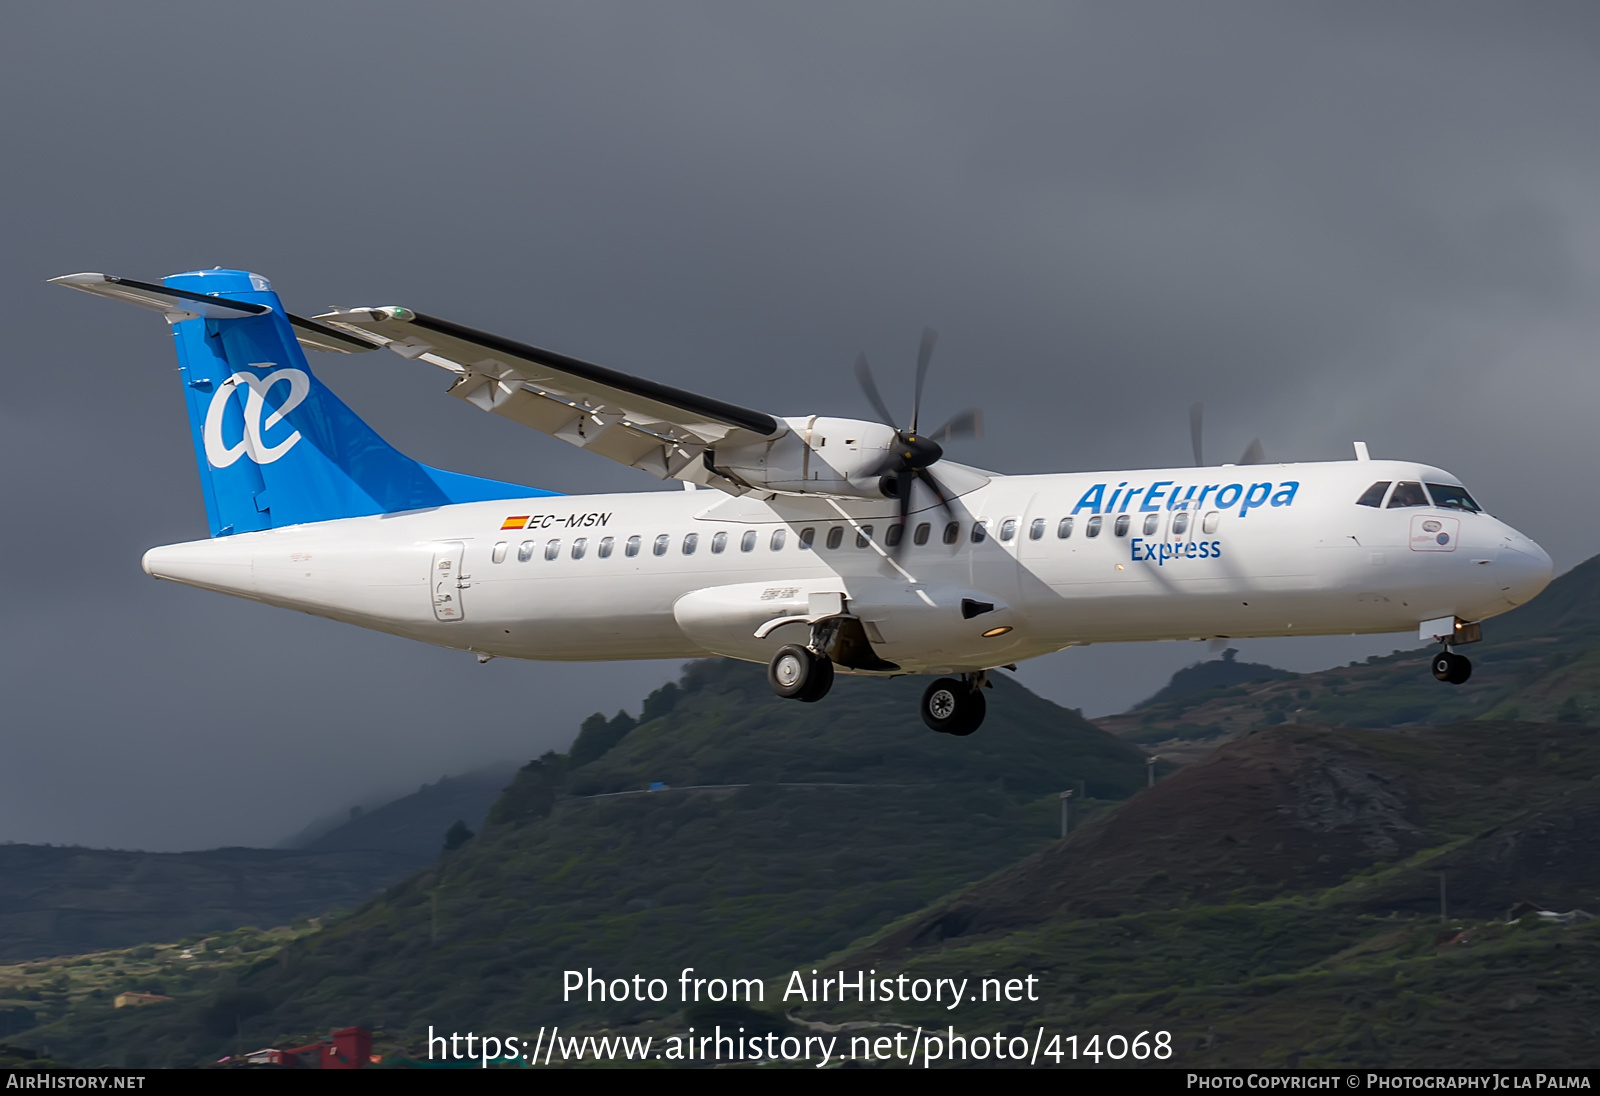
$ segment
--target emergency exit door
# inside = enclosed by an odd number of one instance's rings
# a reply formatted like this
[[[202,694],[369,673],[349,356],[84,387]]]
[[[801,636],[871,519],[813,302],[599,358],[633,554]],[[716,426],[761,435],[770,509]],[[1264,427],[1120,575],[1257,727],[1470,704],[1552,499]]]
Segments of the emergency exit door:
[[[431,576],[433,608],[436,619],[441,622],[452,622],[464,619],[462,596],[469,576],[463,572],[463,558],[465,546],[463,542],[449,542],[439,546],[434,556]]]

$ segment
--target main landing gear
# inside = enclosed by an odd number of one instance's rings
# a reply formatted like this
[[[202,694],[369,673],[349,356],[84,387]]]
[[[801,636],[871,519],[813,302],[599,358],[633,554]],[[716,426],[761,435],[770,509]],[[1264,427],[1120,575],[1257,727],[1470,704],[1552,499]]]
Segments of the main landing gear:
[[[1452,652],[1447,648],[1434,657],[1431,667],[1433,674],[1438,680],[1457,685],[1465,683],[1471,676],[1472,669],[1470,660],[1464,656]]]
[[[831,688],[834,678],[833,662],[827,655],[804,646],[789,644],[779,649],[769,665],[768,674],[769,685],[778,696],[810,703],[821,700]]]
[[[937,679],[924,691],[919,708],[923,722],[934,731],[959,736],[971,735],[982,724],[986,713],[986,701],[982,691],[988,684],[987,671]],[[834,680],[834,664],[828,655],[808,646],[789,644],[777,650],[768,668],[768,682],[774,693],[781,697],[814,704],[829,692]]]
[[[939,678],[927,687],[921,700],[920,713],[925,724],[934,731],[959,736],[971,735],[982,723],[986,714],[986,701],[982,691],[987,683],[987,672],[980,672],[975,674],[966,674],[959,678]]]

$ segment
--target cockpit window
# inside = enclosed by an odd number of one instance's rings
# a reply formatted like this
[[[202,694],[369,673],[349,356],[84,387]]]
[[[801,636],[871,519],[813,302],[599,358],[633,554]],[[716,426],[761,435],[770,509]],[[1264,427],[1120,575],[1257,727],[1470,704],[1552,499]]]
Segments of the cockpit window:
[[[1388,504],[1388,508],[1399,508],[1428,506],[1429,502],[1421,483],[1412,481],[1401,481],[1396,486]]]
[[[1369,506],[1377,509],[1382,506],[1383,498],[1392,481],[1378,481],[1369,487],[1360,497],[1357,501],[1357,505]]]
[[[1436,507],[1462,510],[1475,513],[1482,512],[1480,508],[1463,487],[1454,485],[1429,483],[1427,487]]]

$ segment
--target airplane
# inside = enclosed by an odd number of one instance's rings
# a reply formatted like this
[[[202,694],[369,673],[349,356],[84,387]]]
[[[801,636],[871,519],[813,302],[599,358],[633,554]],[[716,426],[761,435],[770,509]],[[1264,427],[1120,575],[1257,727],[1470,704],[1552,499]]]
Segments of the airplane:
[[[924,336],[909,425],[896,426],[862,358],[856,372],[881,421],[809,415],[780,418],[394,306],[340,309],[310,318],[288,313],[264,276],[220,267],[143,282],[91,272],[58,277],[52,283],[161,312],[174,336],[211,539],[152,547],[141,562],[148,575],[474,653],[479,657],[585,661],[722,656],[766,664],[774,693],[806,703],[823,699],[838,671],[871,676],[935,675],[919,705],[931,730],[965,737],[983,722],[990,672],[1067,647],[1107,642],[1376,633],[1410,630],[1441,645],[1431,670],[1442,682],[1465,683],[1472,664],[1454,648],[1481,639],[1481,622],[1535,597],[1552,579],[1552,560],[1533,540],[1485,512],[1456,477],[1430,464],[1376,459],[1357,441],[1354,460],[1269,464],[1255,445],[1239,465],[1203,466],[1195,417],[1195,467],[1006,476],[946,460],[942,443],[977,430],[972,412],[924,435],[917,422],[933,339]],[[451,396],[664,480],[680,480],[686,490],[575,496],[431,468],[393,449],[312,373],[303,350],[349,354],[385,350],[447,371]]]

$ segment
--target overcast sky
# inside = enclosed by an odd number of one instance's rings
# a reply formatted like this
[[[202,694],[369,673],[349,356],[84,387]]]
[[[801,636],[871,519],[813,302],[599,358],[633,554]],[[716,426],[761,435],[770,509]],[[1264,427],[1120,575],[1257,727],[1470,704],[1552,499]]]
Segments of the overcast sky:
[[[1272,459],[1345,459],[1360,438],[1378,455],[1422,459],[1456,471],[1487,507],[1542,542],[1563,571],[1600,549],[1593,480],[1600,387],[1600,12],[1588,4],[798,4],[178,4],[9,4],[0,20],[0,283],[8,365],[0,410],[5,574],[0,675],[8,704],[0,748],[0,839],[167,849],[276,842],[320,813],[474,766],[564,745],[585,713],[630,707],[676,664],[569,666],[492,662],[148,579],[137,564],[145,548],[207,533],[170,342],[158,317],[44,285],[50,275],[95,269],[143,279],[218,264],[266,273],[291,308],[397,303],[776,414],[868,414],[849,367],[866,350],[886,391],[906,391],[921,327],[940,330],[928,416],[981,404],[990,432],[951,456],[1008,473],[1188,463],[1188,404],[1205,400],[1210,459],[1232,459],[1258,434]],[[655,481],[444,397],[439,371],[385,354],[312,363],[390,441],[430,464],[566,491],[654,489]],[[1025,666],[1023,681],[1093,715],[1137,700],[1205,648],[1167,644],[1071,651]],[[1404,637],[1241,642],[1245,655],[1305,670],[1405,643]]]

